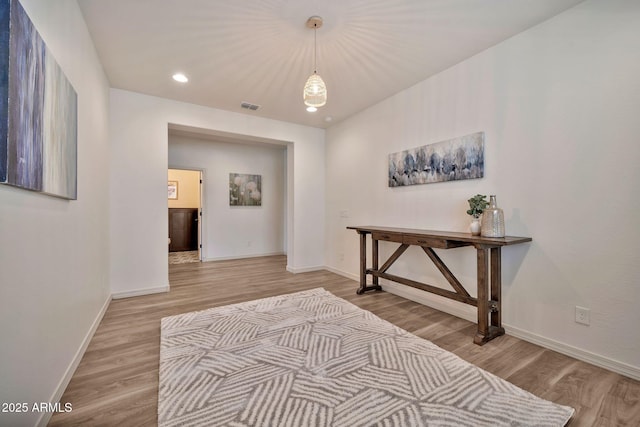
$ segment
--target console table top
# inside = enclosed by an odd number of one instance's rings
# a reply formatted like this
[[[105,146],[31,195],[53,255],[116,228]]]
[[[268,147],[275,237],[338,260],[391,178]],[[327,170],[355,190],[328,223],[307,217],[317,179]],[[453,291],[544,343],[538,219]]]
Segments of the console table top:
[[[362,233],[371,233],[375,232],[390,233],[426,237],[444,239],[457,242],[466,242],[472,244],[488,244],[500,246],[531,242],[533,238],[527,237],[507,236],[499,238],[491,237],[474,236],[469,233],[448,231],[432,230],[416,229],[376,226],[348,226],[347,229],[352,229]]]

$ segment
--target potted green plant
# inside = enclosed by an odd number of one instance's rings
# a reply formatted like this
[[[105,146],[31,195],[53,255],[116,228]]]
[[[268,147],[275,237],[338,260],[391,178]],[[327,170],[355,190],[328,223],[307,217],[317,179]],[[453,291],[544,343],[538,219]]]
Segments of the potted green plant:
[[[488,203],[486,199],[486,195],[478,194],[467,200],[471,209],[467,210],[467,214],[472,216],[473,220],[470,226],[470,230],[472,235],[480,235],[481,230],[480,217],[484,210],[488,207]]]

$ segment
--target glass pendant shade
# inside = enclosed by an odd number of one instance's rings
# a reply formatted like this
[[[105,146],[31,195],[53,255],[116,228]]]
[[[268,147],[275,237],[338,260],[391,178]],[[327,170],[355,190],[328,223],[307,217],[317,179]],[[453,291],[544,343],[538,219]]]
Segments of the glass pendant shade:
[[[323,23],[323,19],[318,16],[311,16],[306,23],[307,27],[314,30],[314,72],[307,80],[304,86],[303,95],[304,104],[308,107],[307,111],[312,112],[317,111],[317,108],[324,106],[327,101],[327,90],[326,85],[322,78],[317,73],[317,29],[321,27]]]
[[[321,107],[325,105],[327,101],[327,91],[326,86],[320,75],[314,72],[308,79],[304,87],[303,96],[305,105],[316,108]]]

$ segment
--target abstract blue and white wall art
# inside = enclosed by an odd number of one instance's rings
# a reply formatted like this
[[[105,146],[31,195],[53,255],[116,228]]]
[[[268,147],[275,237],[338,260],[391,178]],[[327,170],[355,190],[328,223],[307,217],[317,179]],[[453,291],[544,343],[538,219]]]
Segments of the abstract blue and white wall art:
[[[257,175],[230,173],[229,176],[229,202],[230,206],[261,206],[262,195],[261,180],[261,175]]]
[[[484,176],[484,132],[478,132],[472,134],[399,152],[389,155],[388,186],[393,187],[433,183],[446,181],[481,178]]]
[[[68,199],[77,199],[77,94],[53,57],[18,0],[0,0],[0,183],[7,184]]]

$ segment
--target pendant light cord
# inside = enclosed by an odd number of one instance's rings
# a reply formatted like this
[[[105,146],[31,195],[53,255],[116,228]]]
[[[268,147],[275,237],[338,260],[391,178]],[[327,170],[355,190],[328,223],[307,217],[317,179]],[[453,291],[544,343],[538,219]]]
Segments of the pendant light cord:
[[[317,25],[318,24],[314,23],[314,74],[317,74]]]

